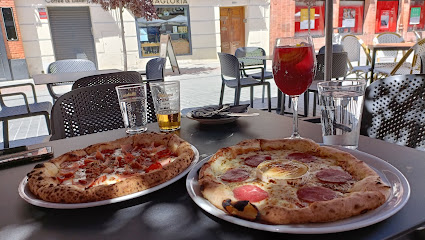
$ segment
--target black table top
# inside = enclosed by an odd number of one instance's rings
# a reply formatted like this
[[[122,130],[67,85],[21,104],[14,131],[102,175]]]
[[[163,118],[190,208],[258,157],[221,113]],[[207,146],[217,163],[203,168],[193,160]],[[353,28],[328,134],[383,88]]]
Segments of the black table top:
[[[315,235],[303,235],[267,232],[239,226],[220,219],[200,209],[192,200],[186,190],[184,178],[164,188],[150,194],[123,202],[90,208],[61,210],[43,208],[31,205],[19,197],[17,189],[24,176],[34,167],[35,163],[0,170],[0,178],[2,193],[0,197],[0,239],[206,239],[273,239],[277,238],[302,239],[383,239],[393,238],[408,233],[425,222],[425,208],[423,207],[425,196],[424,174],[425,170],[425,152],[361,136],[359,150],[366,152],[386,160],[401,171],[407,178],[411,186],[411,196],[405,207],[393,216],[372,226],[346,232]],[[182,119],[182,129],[176,133],[195,146],[203,157],[215,153],[219,148],[236,144],[242,140],[253,138],[277,139],[289,136],[292,130],[291,118],[261,111],[260,117],[239,118],[236,122],[224,125],[206,126],[189,119]],[[106,141],[125,136],[124,129],[49,142],[30,147],[53,146],[56,156],[71,150],[81,148],[94,143]],[[300,121],[300,136],[308,137],[321,143],[321,132],[320,125]],[[155,123],[148,126],[150,131],[159,131]]]

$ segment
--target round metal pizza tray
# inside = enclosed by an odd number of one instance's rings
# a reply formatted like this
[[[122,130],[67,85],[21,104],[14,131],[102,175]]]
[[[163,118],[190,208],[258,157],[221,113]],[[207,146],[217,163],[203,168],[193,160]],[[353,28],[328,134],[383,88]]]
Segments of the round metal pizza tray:
[[[128,200],[142,196],[153,192],[163,188],[175,182],[183,177],[195,166],[199,159],[199,152],[192,144],[191,146],[195,154],[194,159],[189,167],[181,173],[168,181],[154,187],[135,193],[124,196],[111,199],[93,202],[83,203],[69,204],[57,203],[53,203],[41,200],[33,194],[32,194],[27,185],[28,178],[26,177],[20,182],[18,189],[19,194],[24,200],[33,205],[41,207],[57,209],[72,209],[85,208],[99,206],[116,203]]]
[[[357,150],[343,149],[339,148],[344,151],[347,151],[366,163],[371,167],[381,176],[382,180],[392,187],[392,193],[387,202],[378,208],[361,215],[333,222],[325,223],[299,224],[277,225],[270,225],[249,221],[234,217],[217,208],[204,198],[203,198],[198,181],[198,172],[202,165],[208,161],[209,157],[199,162],[188,174],[186,182],[187,191],[195,203],[204,210],[213,215],[226,221],[242,226],[266,231],[275,232],[301,234],[318,234],[333,233],[347,231],[369,226],[384,220],[390,217],[399,211],[407,202],[410,196],[410,187],[408,182],[404,175],[396,168],[387,162],[377,157]]]

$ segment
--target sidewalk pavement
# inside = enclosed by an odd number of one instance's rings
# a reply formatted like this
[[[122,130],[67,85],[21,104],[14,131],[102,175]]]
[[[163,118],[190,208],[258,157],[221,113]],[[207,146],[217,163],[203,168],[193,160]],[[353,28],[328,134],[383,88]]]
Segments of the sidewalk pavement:
[[[190,109],[210,105],[217,105],[219,101],[221,85],[220,65],[218,60],[187,60],[178,62],[182,74],[172,72],[170,67],[165,70],[165,81],[177,80],[180,81],[181,95],[181,107],[183,115],[187,113]],[[46,123],[43,116],[38,116],[9,121],[9,129],[10,147],[40,143],[49,139]],[[262,103],[262,87],[257,85],[254,89],[254,108],[261,109],[267,109],[267,95]],[[39,102],[46,101],[53,101],[45,85],[36,85],[36,93]],[[277,102],[277,88],[272,78],[271,81],[272,108],[276,108]],[[234,95],[234,90],[226,87],[224,97],[224,103],[233,103]],[[6,105],[11,106],[25,103],[18,97],[5,98]],[[0,82],[0,86],[10,85],[27,82],[33,83],[32,79],[7,81]],[[241,103],[249,103],[249,88],[243,88],[241,94]],[[27,93],[30,103],[33,101],[32,94],[29,87],[14,88],[13,91],[22,91]],[[66,92],[70,90],[72,86],[57,86],[54,91],[62,92]],[[303,97],[300,97],[299,109],[299,113],[303,113]],[[2,93],[13,92],[8,89],[3,89]],[[0,133],[0,142],[3,142],[3,135]],[[2,127],[0,124],[0,132],[2,132]],[[1,143],[0,148],[3,148]],[[271,69],[266,70],[271,71]]]

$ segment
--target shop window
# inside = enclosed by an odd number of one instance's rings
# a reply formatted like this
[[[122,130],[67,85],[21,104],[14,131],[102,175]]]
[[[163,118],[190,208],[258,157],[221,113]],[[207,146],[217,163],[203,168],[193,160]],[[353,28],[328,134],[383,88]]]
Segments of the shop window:
[[[6,36],[8,41],[14,41],[18,40],[16,28],[13,13],[12,8],[2,8],[2,15],[4,27],[6,32]]]
[[[396,32],[397,26],[398,7],[399,3],[398,1],[390,1],[378,0],[377,4],[376,15],[375,32],[377,33],[388,32]]]
[[[191,43],[189,14],[189,10],[188,6],[156,6],[156,11],[159,19],[152,19],[150,22],[143,18],[136,19],[139,36],[140,56],[143,57],[159,56],[160,42],[160,34],[169,34],[173,45],[174,51],[177,55],[184,55],[191,54]]]
[[[425,30],[425,0],[420,0],[422,1],[411,1],[410,4],[409,20],[408,31],[419,30]]]
[[[314,5],[310,10],[310,27],[311,35],[321,37],[319,36],[324,36],[325,12],[325,6],[324,1],[316,1]],[[308,9],[307,5],[302,2],[296,1],[295,10],[295,36],[302,36],[308,34]]]
[[[339,10],[338,27],[337,29],[339,33],[350,33],[361,34],[363,31],[363,25],[364,1],[340,1]]]

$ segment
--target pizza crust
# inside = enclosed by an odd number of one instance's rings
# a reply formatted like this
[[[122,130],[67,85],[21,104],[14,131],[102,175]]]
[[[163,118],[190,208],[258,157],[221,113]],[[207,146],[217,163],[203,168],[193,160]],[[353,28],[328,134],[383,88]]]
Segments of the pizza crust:
[[[311,140],[305,139],[294,139],[271,140],[257,139],[255,140],[248,140],[234,146],[221,149],[200,169],[199,176],[199,182],[203,196],[215,206],[220,209],[224,210],[222,204],[224,200],[229,199],[236,202],[231,186],[236,186],[231,183],[223,183],[219,178],[219,168],[229,161],[236,158],[240,154],[251,152],[264,151],[283,151],[307,153],[311,153],[319,157],[330,159],[347,172],[354,178],[355,182],[347,193],[342,193],[336,198],[326,201],[317,201],[302,207],[290,207],[280,204],[285,197],[280,195],[281,199],[267,199],[259,202],[251,203],[257,207],[260,213],[258,221],[270,224],[298,224],[303,223],[326,222],[334,221],[355,216],[376,208],[385,203],[391,194],[391,187],[384,184],[377,173],[366,164],[348,153],[329,147],[322,147]],[[266,186],[271,183],[262,182]],[[253,182],[247,182],[246,184],[250,184]],[[245,184],[243,181],[240,185]]]
[[[33,171],[27,174],[28,178],[28,186],[31,192],[41,199],[49,202],[64,203],[80,203],[104,200],[119,197],[151,188],[167,181],[181,173],[191,164],[194,159],[194,153],[190,144],[173,134],[145,133],[123,138],[108,142],[91,145],[86,148],[69,152],[62,155],[49,161],[36,165]],[[129,144],[148,146],[153,145],[157,146],[164,145],[177,156],[175,160],[158,169],[153,170],[147,173],[137,173],[114,184],[94,186],[86,189],[75,185],[65,185],[60,183],[56,176],[60,170],[61,164],[69,160],[83,156],[89,155],[98,151],[116,149]]]

